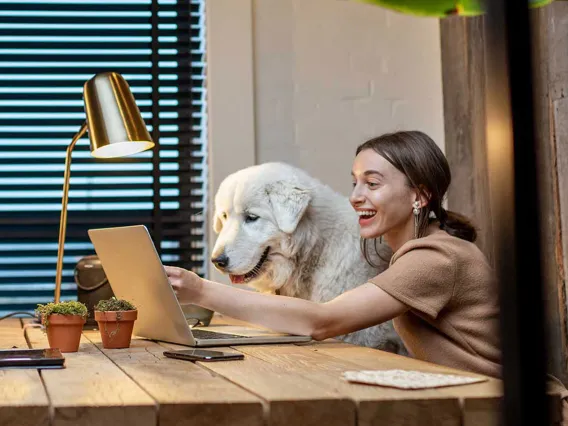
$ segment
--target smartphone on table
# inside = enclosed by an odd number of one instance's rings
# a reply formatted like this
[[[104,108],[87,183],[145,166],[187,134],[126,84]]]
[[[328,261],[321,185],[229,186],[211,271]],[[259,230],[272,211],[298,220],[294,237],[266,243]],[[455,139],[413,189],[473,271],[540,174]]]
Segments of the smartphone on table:
[[[172,358],[193,361],[215,361],[236,360],[240,360],[244,359],[244,355],[240,353],[231,353],[218,351],[198,349],[191,349],[187,350],[179,350],[167,351],[163,352],[164,356]]]

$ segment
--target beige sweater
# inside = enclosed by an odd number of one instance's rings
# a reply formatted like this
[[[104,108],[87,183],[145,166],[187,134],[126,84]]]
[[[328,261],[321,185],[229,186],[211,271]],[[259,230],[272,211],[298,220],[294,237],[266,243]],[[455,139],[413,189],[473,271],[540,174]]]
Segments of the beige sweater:
[[[426,237],[407,241],[393,256],[388,269],[370,281],[411,308],[408,312],[394,319],[394,325],[411,355],[418,359],[496,377],[501,375],[499,340],[498,335],[499,319],[498,290],[494,273],[483,254],[475,244],[450,235],[432,224]]]

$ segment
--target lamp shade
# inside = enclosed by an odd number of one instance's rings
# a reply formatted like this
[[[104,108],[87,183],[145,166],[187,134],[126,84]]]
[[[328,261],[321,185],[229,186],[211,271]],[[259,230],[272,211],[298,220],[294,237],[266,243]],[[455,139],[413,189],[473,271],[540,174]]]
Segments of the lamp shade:
[[[154,144],[143,120],[127,83],[119,73],[109,72],[96,75],[84,84],[84,100],[87,125],[91,147],[91,154],[98,158],[110,158],[128,156],[152,148]]]

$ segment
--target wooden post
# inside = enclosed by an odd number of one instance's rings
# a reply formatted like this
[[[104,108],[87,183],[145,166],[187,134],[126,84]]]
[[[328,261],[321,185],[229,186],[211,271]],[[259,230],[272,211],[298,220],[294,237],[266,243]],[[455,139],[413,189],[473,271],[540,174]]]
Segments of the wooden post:
[[[545,394],[548,333],[545,329],[544,283],[542,274],[540,225],[541,221],[539,187],[538,153],[535,124],[532,64],[530,19],[527,5],[517,0],[497,0],[487,3],[486,28],[486,117],[488,166],[491,208],[493,219],[495,267],[499,284],[501,348],[504,384],[503,419],[507,425],[532,425],[530,418],[536,416],[541,424],[548,424],[549,415]]]
[[[441,42],[446,154],[452,173],[452,182],[448,194],[448,208],[471,218],[478,228],[478,246],[484,253],[491,263],[493,262],[492,227],[488,185],[485,122],[485,49],[484,17],[467,18],[461,17],[452,17],[441,20]]]
[[[541,222],[542,246],[542,269],[545,285],[545,300],[547,308],[547,328],[550,340],[548,367],[550,372],[568,384],[565,269],[568,239],[568,146],[568,116],[563,94],[568,86],[568,60],[565,53],[568,46],[568,29],[561,27],[568,25],[568,3],[558,2],[549,6],[532,10],[535,104],[538,169],[540,202],[543,215]]]
[[[532,10],[531,15],[534,69],[534,101],[537,149],[537,169],[539,201],[543,215],[541,219],[542,252],[541,265],[544,282],[544,295],[547,309],[546,326],[550,342],[547,364],[549,372],[568,384],[568,338],[565,267],[568,263],[568,55],[568,2],[556,2],[550,5]],[[479,228],[478,245],[493,265],[494,258],[492,214],[489,203],[489,190],[487,170],[485,91],[486,36],[483,17],[470,18],[453,17],[441,20],[442,71],[444,99],[446,154],[454,177],[448,195],[448,208],[466,215],[472,219]]]

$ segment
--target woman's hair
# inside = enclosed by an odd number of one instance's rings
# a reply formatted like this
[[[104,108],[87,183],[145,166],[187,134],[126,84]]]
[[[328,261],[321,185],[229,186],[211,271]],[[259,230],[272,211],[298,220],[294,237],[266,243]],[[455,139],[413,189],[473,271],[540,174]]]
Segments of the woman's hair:
[[[466,217],[457,213],[445,210],[442,206],[443,200],[451,181],[451,174],[448,162],[441,150],[430,137],[419,131],[401,131],[380,136],[369,140],[359,146],[356,151],[356,155],[365,150],[371,149],[386,159],[397,169],[405,175],[409,186],[418,190],[428,200],[428,204],[420,209],[419,219],[419,237],[423,235],[428,225],[432,222],[437,220],[440,224],[440,228],[452,235],[468,241],[475,242],[477,235],[476,229]],[[363,252],[367,258],[366,244],[363,244]]]

